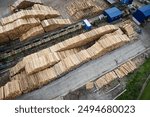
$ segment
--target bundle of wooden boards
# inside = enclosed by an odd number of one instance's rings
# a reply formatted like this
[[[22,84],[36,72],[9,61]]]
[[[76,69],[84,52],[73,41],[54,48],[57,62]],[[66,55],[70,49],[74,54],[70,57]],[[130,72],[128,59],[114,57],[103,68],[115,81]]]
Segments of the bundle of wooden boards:
[[[130,37],[133,37],[135,34],[135,32],[132,25],[130,24],[126,24],[121,27],[122,29],[125,33],[126,34]]]
[[[40,25],[35,27],[34,27],[29,30],[20,37],[20,41],[23,41],[33,37],[44,33],[44,30],[42,26]]]
[[[122,78],[132,72],[137,68],[134,62],[130,61],[129,61],[125,63],[116,69],[110,72],[99,78],[95,81],[95,83],[98,88],[102,88],[104,86],[108,84],[117,78]]]
[[[103,0],[101,3],[101,6],[97,6],[97,5],[94,0],[81,0],[83,1],[79,0],[76,0],[74,1],[67,6],[67,9],[71,17],[72,16],[77,20],[81,19],[85,17],[99,13],[100,13],[106,8],[106,4]]]
[[[1,25],[3,25],[3,26],[7,24],[11,23],[19,19],[30,18],[40,18],[38,19],[43,20],[47,18],[54,18],[60,16],[59,12],[56,12],[58,11],[51,9],[53,10],[49,10],[47,7],[47,9],[41,10],[23,10],[13,14],[7,17],[2,18],[0,21]]]
[[[51,31],[57,28],[61,27],[65,25],[71,24],[70,20],[68,19],[62,19],[55,18],[57,17],[60,16],[60,13],[55,10],[51,7],[46,6],[39,4],[34,4],[31,10],[23,10],[13,14],[7,17],[1,19],[0,22],[2,26],[0,26],[0,43],[6,42],[10,40],[14,40],[18,38],[22,41],[26,40],[41,34],[45,32]],[[46,19],[48,20],[43,20]]]
[[[103,54],[104,52],[113,50],[114,49],[131,40],[125,35],[121,34],[112,35],[108,37],[107,36],[104,38],[98,38],[108,33],[113,33],[118,32],[116,27],[112,25],[107,25],[93,30],[79,35],[59,43],[46,49],[40,51],[34,54],[32,54],[24,58],[23,62],[25,62],[21,65],[24,65],[28,63],[24,61],[35,61],[33,60],[39,57],[37,56],[42,57],[44,54],[44,58],[42,58],[40,59],[47,60],[49,59],[45,59],[45,56],[47,56],[51,58],[51,60],[53,60],[50,56],[56,56],[53,58],[57,57],[57,59],[53,59],[55,60],[63,59],[70,55],[78,54],[79,57],[80,55],[83,61],[87,59],[89,60],[91,57],[91,59]],[[80,51],[81,49],[77,48],[85,45],[87,45],[86,44],[96,40],[97,38],[98,40],[94,45],[89,48],[85,50]],[[45,66],[37,67],[37,69],[46,68],[48,63],[43,62],[45,63]],[[18,72],[14,66],[14,69],[12,69],[12,73],[15,73]],[[85,57],[83,56],[82,58],[82,55],[85,55]],[[37,61],[39,61],[38,58]],[[52,62],[56,63],[54,61]],[[56,55],[51,55],[54,54]],[[91,54],[90,56],[88,55]],[[33,72],[29,73],[30,74]],[[15,68],[15,72],[14,71]],[[37,71],[36,69],[35,71]],[[73,50],[70,50],[71,49]],[[87,54],[88,53],[90,54]]]
[[[62,51],[75,48],[79,47],[88,43],[97,39],[101,36],[105,35],[105,34],[113,32],[117,30],[119,28],[113,25],[105,25],[107,26],[103,26],[99,28],[91,30],[91,31],[83,33],[79,35],[68,39],[62,42],[61,42],[58,44],[51,47],[50,46],[51,51]]]
[[[16,0],[18,1],[14,2],[15,3],[10,6],[12,8],[10,8],[12,12],[14,12],[21,9],[25,9],[29,7],[31,7],[35,4],[43,4],[41,0]]]
[[[41,23],[45,31],[48,32],[52,30],[57,29],[59,27],[60,27],[71,24],[70,20],[68,19],[58,19],[54,18],[56,19],[50,19],[42,21]]]
[[[90,31],[87,33],[90,35],[83,39],[85,40],[84,41],[89,38],[88,43],[89,43],[94,41],[97,36],[97,38],[96,43],[89,47],[90,48],[80,50],[73,53],[73,51],[70,55],[64,56],[60,55],[61,52],[65,52],[68,50],[62,51],[56,51],[58,46],[60,48],[64,46],[60,44],[61,42],[57,44],[56,45],[38,52],[33,54],[26,57],[15,66],[11,69],[10,76],[11,81],[17,80],[19,83],[20,89],[22,93],[26,93],[35,89],[39,88],[44,85],[50,82],[76,68],[84,63],[101,56],[109,51],[113,50],[130,41],[128,37],[126,35],[117,33],[116,35],[112,34],[109,38],[109,40],[107,36],[106,37],[101,39],[100,37],[106,34],[105,32],[113,33],[117,31],[118,33],[116,26],[114,31],[109,31],[113,26],[108,25],[108,27],[104,26],[100,28],[94,29],[97,30],[97,34],[89,33],[93,31]],[[87,42],[81,44],[80,47],[86,45]],[[119,67],[118,70],[123,70],[123,69]],[[106,80],[111,81],[110,77]],[[107,42],[109,46],[105,46],[107,45]],[[128,68],[127,66],[124,67]],[[104,30],[106,31],[101,31]],[[8,98],[3,98],[6,99]]]
[[[7,39],[12,40],[13,40],[17,38],[22,34],[29,30],[31,28],[40,24],[40,20],[35,18],[27,18],[25,19],[19,19],[15,21],[12,23],[10,23],[4,26],[0,26],[0,35],[1,39],[0,37],[0,42],[5,42],[9,40]],[[5,38],[2,38],[3,37]]]

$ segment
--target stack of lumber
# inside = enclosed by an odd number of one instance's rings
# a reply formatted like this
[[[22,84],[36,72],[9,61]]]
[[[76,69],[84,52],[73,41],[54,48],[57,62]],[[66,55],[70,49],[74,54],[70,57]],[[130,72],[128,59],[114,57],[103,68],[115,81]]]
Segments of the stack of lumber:
[[[68,13],[69,13],[71,17],[72,15],[74,19],[75,18],[77,20],[81,19],[85,17],[99,13],[100,13],[107,7],[105,2],[103,1],[101,1],[100,6],[97,5],[95,1],[91,0],[81,0],[83,1],[79,0],[76,0],[74,1],[67,6]]]
[[[107,81],[105,79],[105,75],[99,78],[99,79],[95,81],[95,83],[98,88],[102,88],[103,86],[107,85]]]
[[[51,7],[39,4],[34,4],[32,8],[34,10],[41,10],[48,11],[55,10]]]
[[[7,83],[4,87],[4,91],[5,99],[11,99],[22,94],[21,90],[20,89],[19,82],[17,80],[13,80],[13,81]]]
[[[25,9],[29,7],[31,7],[35,4],[43,4],[41,0],[16,0],[18,1],[14,2],[15,3],[11,5],[11,8],[12,12],[15,12],[16,10]]]
[[[122,29],[125,33],[126,34],[130,37],[133,37],[135,34],[135,32],[131,24],[126,24],[120,28],[122,28]]]
[[[86,0],[78,1],[80,0],[75,0],[75,1],[68,5],[67,8],[70,15],[72,16],[79,11],[89,9],[94,7],[94,5],[90,0],[84,1]]]
[[[59,54],[60,59],[62,59],[66,58],[66,57],[71,55],[76,54],[82,49],[78,48],[75,48],[73,49],[68,50],[57,52],[58,56]]]
[[[0,27],[0,43],[2,43],[8,41],[9,41],[9,37],[5,34],[4,33],[4,29],[1,25]]]
[[[1,35],[6,35],[4,36],[9,37],[10,40],[13,40],[19,37],[19,35],[23,34],[24,33],[30,29],[31,28],[40,24],[40,23],[39,19],[32,18],[29,18],[25,19],[19,19],[12,23],[10,23],[4,26],[1,27],[3,28],[0,28],[2,32],[0,32],[0,38],[1,37]],[[0,39],[0,43],[1,41],[5,42],[9,40],[6,39],[5,41],[5,38],[1,38]]]
[[[113,35],[105,38],[103,39],[98,40],[98,44],[99,42],[105,50],[110,51],[117,48],[121,46],[126,42],[129,42],[130,40],[126,35],[122,35],[116,34],[118,35]]]
[[[46,10],[42,9],[44,10],[40,10],[36,9],[38,10],[26,10],[20,11],[11,15],[7,17],[2,18],[0,21],[1,25],[3,25],[3,26],[7,24],[11,23],[19,19],[30,18],[40,18],[38,19],[43,20],[47,18],[54,18],[60,16],[59,12],[58,12],[54,10],[50,10],[48,9]]]
[[[118,28],[113,25],[105,25],[107,26],[103,26],[101,27],[90,31],[79,35],[71,38],[62,42],[60,42],[60,45],[64,45],[62,46],[61,47],[57,45],[57,46],[55,45],[51,47],[50,47],[52,51],[62,51],[75,48],[82,46],[88,43],[97,39],[101,36],[106,35],[104,34],[110,33],[116,30],[118,30],[116,29]]]
[[[134,62],[130,61],[128,61],[128,62],[119,67],[118,69],[114,70],[118,77],[121,78],[122,78],[127,75],[131,72],[135,70],[137,68]]]
[[[68,19],[47,19],[49,20],[45,20],[41,22],[42,25],[45,31],[47,32],[51,31],[60,27],[64,27],[63,26],[71,24],[71,21]]]
[[[114,80],[118,78],[122,78],[132,72],[137,68],[134,62],[130,61],[129,61],[125,63],[121,65],[121,66],[114,70],[104,75],[96,80],[95,83],[96,84],[98,88],[102,88],[104,86],[108,84]]]
[[[74,49],[65,49],[65,51],[57,51],[68,46],[70,47],[69,43],[66,43],[66,41],[64,41],[48,48],[40,51],[36,53],[29,55],[23,59],[20,63],[23,62],[23,64],[19,66],[19,62],[14,68],[11,69],[11,81],[15,80],[19,81],[21,92],[25,93],[41,87],[63,75],[74,69],[78,67],[84,63],[101,56],[108,52],[109,51],[117,48],[121,46],[127,42],[131,40],[125,35],[118,33],[120,34],[112,34],[108,37],[109,36],[104,36],[106,32],[112,33],[116,31],[118,27],[113,27],[113,25],[107,25],[109,26],[104,26],[100,28],[94,29],[95,33],[94,35],[92,31],[85,33],[85,38],[82,38],[83,34],[79,35],[79,37],[83,39],[75,41],[72,44],[70,40],[70,42],[72,45],[76,43],[77,45],[73,46]],[[105,85],[112,81],[118,77],[125,75],[130,72],[134,70],[136,67],[133,63],[129,62],[125,63],[127,64],[124,64],[115,71],[115,70],[105,75],[105,80],[99,80],[98,79],[97,84],[99,87]],[[91,46],[85,49],[80,49],[76,48],[76,46],[80,48],[88,43],[92,42],[95,41],[95,43]],[[104,37],[101,40],[101,36],[103,36]],[[76,37],[74,37],[70,39],[74,39]],[[103,82],[103,85],[102,84],[101,82]],[[90,85],[89,88],[90,90]]]
[[[58,57],[57,53],[50,53],[50,51],[47,51],[47,53],[41,53],[43,52],[33,54],[28,56],[23,59],[23,61],[25,65],[25,70],[27,73],[28,74],[32,74],[37,72],[40,71],[44,70],[44,69],[54,65],[55,64],[60,61],[59,57]]]
[[[57,77],[57,73],[56,73],[54,68],[52,67],[47,69],[46,69],[35,74],[35,76],[37,76],[39,84],[39,88],[40,87],[47,84],[52,81],[56,79]]]
[[[38,4],[36,4],[31,8],[34,10],[46,11],[50,14],[45,16],[47,17],[46,18],[48,19],[60,16],[60,13],[52,8],[52,7],[47,6]]]
[[[92,90],[94,87],[94,82],[88,82],[86,85],[86,90]]]
[[[35,27],[34,27],[29,30],[20,37],[20,41],[23,41],[33,37],[44,33],[44,30],[42,26],[40,25]]]
[[[15,66],[10,69],[10,76],[14,76],[15,75],[24,69],[25,66],[23,61],[19,61],[21,62],[18,62]]]

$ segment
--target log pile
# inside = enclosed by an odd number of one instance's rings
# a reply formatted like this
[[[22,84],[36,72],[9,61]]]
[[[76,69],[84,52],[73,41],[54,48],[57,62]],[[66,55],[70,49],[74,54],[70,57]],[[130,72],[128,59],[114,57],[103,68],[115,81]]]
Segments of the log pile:
[[[7,24],[11,23],[19,19],[30,18],[40,18],[38,19],[43,20],[47,18],[54,18],[60,16],[59,12],[55,11],[56,10],[51,10],[47,8],[46,10],[42,9],[44,10],[37,10],[39,9],[35,10],[23,10],[13,14],[7,17],[2,18],[0,21],[1,25],[3,25],[3,26]]]
[[[101,56],[121,46],[130,40],[126,35],[122,34],[112,34],[108,37],[109,36],[103,36],[107,33],[106,32],[110,33],[114,33],[118,28],[113,26],[114,25],[107,25],[109,26],[104,26],[100,28],[94,29],[95,33],[91,31],[84,33],[84,38],[82,33],[79,37],[83,39],[79,40],[75,40],[72,44],[72,41],[67,41],[69,42],[64,41],[54,45],[49,48],[45,49],[33,54],[29,55],[22,60],[23,63],[22,66],[19,66],[19,62],[14,68],[11,69],[11,81],[16,80],[18,81],[20,86],[21,92],[25,93],[41,87],[46,84],[55,80],[59,77],[78,67],[84,63]],[[99,87],[103,85],[98,83],[102,82],[106,83],[110,82],[118,77],[125,75],[130,72],[134,70],[136,67],[132,62],[127,62],[127,63],[123,65],[116,70],[115,70],[104,76],[106,80],[99,80],[98,79],[97,84]],[[91,46],[85,49],[77,49],[80,48],[88,43],[92,42],[95,41],[95,43]],[[69,50],[67,49],[64,51],[57,51],[63,48],[70,48],[70,44],[74,49]],[[68,39],[68,40],[76,38],[77,37],[75,37]],[[75,44],[79,44],[74,46],[73,46],[74,43]],[[99,38],[102,36],[104,37],[103,38]]]
[[[71,23],[69,19],[47,19],[49,20],[45,20],[41,22],[42,25],[45,31],[48,32],[58,28],[62,27],[66,25],[70,25]]]
[[[23,41],[36,36],[44,33],[44,30],[42,26],[40,25],[38,26],[37,26],[33,28],[32,28],[25,33],[20,37],[20,41]]]
[[[12,12],[14,12],[21,9],[25,9],[29,7],[31,7],[35,4],[43,4],[41,0],[18,0],[12,4],[11,7]]]
[[[119,67],[116,69],[112,71],[97,79],[95,82],[98,88],[102,88],[104,86],[108,84],[114,80],[118,78],[122,78],[135,70],[137,67],[134,62],[130,61],[127,62],[123,64]]]
[[[101,4],[99,7],[95,2],[96,1],[90,0],[81,0],[83,1],[79,0],[76,0],[74,1],[67,6],[67,8],[69,15],[73,17],[74,19],[78,20],[86,17],[92,15],[99,13],[100,13],[107,7],[105,2],[101,1],[100,5]]]

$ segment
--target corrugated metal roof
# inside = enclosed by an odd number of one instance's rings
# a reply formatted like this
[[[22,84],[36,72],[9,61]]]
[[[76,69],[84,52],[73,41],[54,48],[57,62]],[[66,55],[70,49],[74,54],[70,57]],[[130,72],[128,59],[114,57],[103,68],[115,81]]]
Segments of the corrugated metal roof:
[[[144,17],[149,17],[150,15],[150,5],[145,5],[147,6],[144,6],[138,9],[140,11],[146,16]]]
[[[106,12],[108,16],[109,14],[109,17],[113,18],[117,16],[122,15],[122,10],[121,12],[118,8],[114,7],[106,10],[105,9],[105,14]]]

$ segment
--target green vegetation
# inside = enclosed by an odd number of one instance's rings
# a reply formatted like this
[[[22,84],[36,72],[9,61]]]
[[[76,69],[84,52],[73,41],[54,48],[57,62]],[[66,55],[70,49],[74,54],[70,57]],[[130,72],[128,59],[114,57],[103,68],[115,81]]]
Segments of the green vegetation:
[[[147,59],[144,64],[140,66],[137,70],[127,76],[129,78],[128,81],[126,88],[127,89],[125,93],[124,93],[119,97],[116,99],[121,100],[135,100],[137,99],[139,95],[143,85],[150,73],[150,59]],[[150,87],[149,85],[147,90],[146,88],[143,95],[147,96],[147,93],[149,93],[148,89],[150,89]]]
[[[142,100],[150,100],[150,79],[149,81],[143,92],[141,97],[139,98]]]

